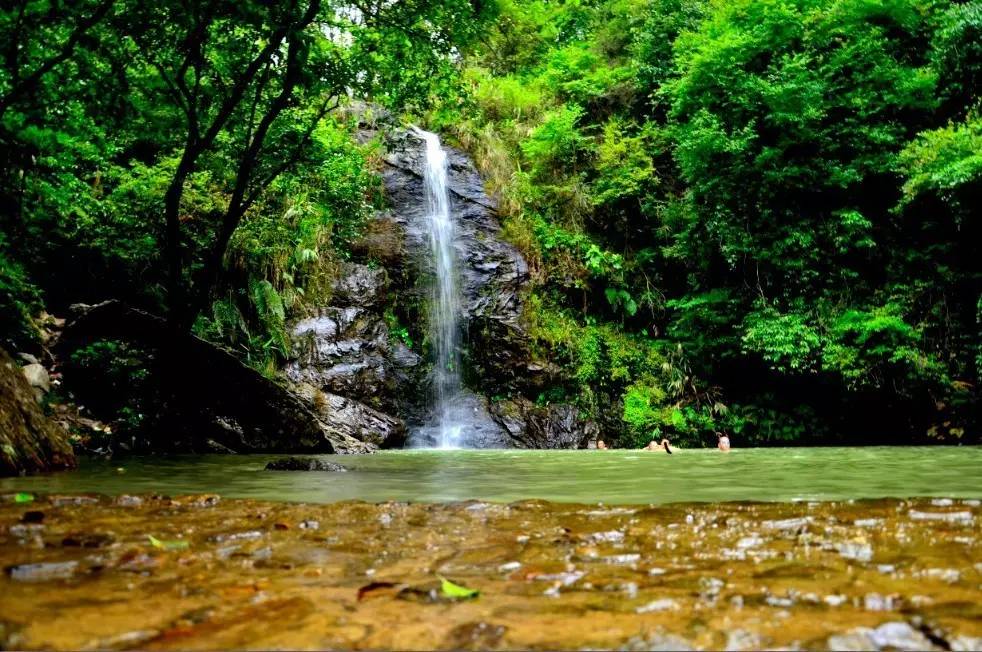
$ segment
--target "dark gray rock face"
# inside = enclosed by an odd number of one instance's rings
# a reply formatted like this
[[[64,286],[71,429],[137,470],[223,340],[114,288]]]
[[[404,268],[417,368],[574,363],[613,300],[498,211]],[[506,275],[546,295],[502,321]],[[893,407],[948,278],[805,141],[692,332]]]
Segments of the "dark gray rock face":
[[[511,445],[517,448],[542,449],[569,449],[586,448],[589,441],[597,436],[597,426],[592,422],[580,418],[578,410],[572,406],[562,404],[539,406],[524,398],[499,401],[492,403],[490,410],[493,418],[500,423],[507,432],[511,440]]]
[[[406,429],[403,421],[368,406],[363,403],[335,394],[326,393],[308,384],[296,386],[297,393],[317,414],[326,428],[340,437],[349,437],[378,448],[397,448],[402,446],[406,438]]]
[[[334,285],[331,305],[322,308],[314,315],[296,322],[292,327],[293,353],[283,371],[293,389],[318,416],[326,428],[333,433],[360,441],[372,448],[394,448],[402,445],[407,437],[403,420],[392,416],[386,412],[400,412],[410,387],[417,386],[416,371],[422,366],[419,356],[400,343],[393,342],[383,317],[388,281],[386,270],[350,262],[342,265]]]
[[[318,315],[300,321],[293,326],[294,356],[285,369],[286,377],[296,383],[308,383],[329,392],[341,393],[349,397],[368,399],[379,397],[390,389],[390,367],[388,356],[388,332],[380,316],[358,306],[338,307],[330,306],[320,310]]]
[[[269,462],[264,469],[275,471],[314,471],[345,472],[348,470],[345,466],[332,462],[325,461],[314,458],[306,458],[290,457],[276,460]]]
[[[334,305],[365,307],[377,306],[383,301],[388,282],[385,270],[380,268],[372,268],[368,266],[349,262],[345,262],[341,266],[338,277],[333,286],[334,295],[332,301]]]
[[[283,372],[296,391],[330,429],[374,447],[396,447],[405,442],[407,421],[413,433],[413,445],[434,446],[441,441],[439,429],[429,418],[425,406],[429,388],[428,367],[417,353],[392,338],[383,316],[387,294],[396,293],[402,305],[425,302],[425,286],[434,273],[423,177],[425,144],[413,131],[390,128],[386,133],[387,150],[383,179],[391,209],[381,212],[352,250],[366,259],[383,263],[384,270],[350,262],[341,267],[330,305],[292,325],[293,353]],[[447,146],[448,184],[456,232],[455,247],[459,263],[465,376],[479,393],[466,391],[452,401],[453,421],[467,429],[469,445],[479,447],[568,448],[585,447],[596,427],[579,419],[576,409],[568,406],[537,407],[524,398],[490,405],[486,397],[498,393],[534,395],[550,383],[555,372],[554,365],[533,360],[521,322],[522,290],[529,277],[527,265],[517,249],[503,240],[494,202],[485,193],[482,180],[466,153]]]
[[[529,276],[527,264],[517,249],[501,238],[495,203],[485,193],[482,179],[468,156],[457,149],[444,145],[447,155],[451,209],[457,228],[456,250],[460,264],[463,321],[466,325],[467,361],[475,376],[481,378],[482,391],[492,393],[524,383],[524,368],[528,360],[527,340],[520,321],[522,306],[521,291]],[[428,238],[425,191],[422,181],[424,162],[424,142],[411,131],[397,130],[390,134],[383,178],[387,195],[392,205],[391,218],[405,230],[407,248],[419,273],[432,274]]]

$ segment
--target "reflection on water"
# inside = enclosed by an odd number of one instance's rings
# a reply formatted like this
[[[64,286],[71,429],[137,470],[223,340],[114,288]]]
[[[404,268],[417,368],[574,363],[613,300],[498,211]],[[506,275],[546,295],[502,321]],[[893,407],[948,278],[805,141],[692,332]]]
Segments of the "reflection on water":
[[[0,491],[27,490],[60,492],[147,493],[171,494],[217,492],[225,496],[286,501],[325,502],[352,499],[372,501],[442,501],[476,499],[502,501],[536,498],[566,502],[644,503],[713,502],[743,500],[772,501],[925,496],[982,498],[982,447],[863,447],[859,448],[737,449],[726,455],[714,450],[689,450],[672,456],[625,451],[512,451],[508,450],[394,451],[368,456],[322,456],[350,467],[349,473],[264,471],[265,464],[276,455],[224,456],[220,455],[128,458],[109,462],[84,460],[79,471],[27,478],[0,479]]]

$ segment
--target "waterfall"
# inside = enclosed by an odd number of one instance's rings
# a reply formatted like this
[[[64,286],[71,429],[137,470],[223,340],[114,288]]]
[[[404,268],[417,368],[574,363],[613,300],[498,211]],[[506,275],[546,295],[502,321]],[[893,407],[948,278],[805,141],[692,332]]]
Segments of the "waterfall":
[[[417,133],[425,142],[424,182],[426,195],[427,226],[430,238],[430,248],[435,274],[429,308],[430,335],[434,359],[433,384],[434,401],[431,427],[436,431],[436,440],[441,448],[456,448],[462,445],[463,424],[454,403],[461,393],[459,342],[461,303],[455,244],[456,230],[451,212],[447,181],[447,157],[437,134],[417,129]]]

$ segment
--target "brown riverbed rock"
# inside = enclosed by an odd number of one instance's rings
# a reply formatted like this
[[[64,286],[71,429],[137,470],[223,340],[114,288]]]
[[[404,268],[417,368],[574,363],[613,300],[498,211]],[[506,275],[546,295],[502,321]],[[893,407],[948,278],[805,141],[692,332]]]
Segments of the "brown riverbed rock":
[[[0,475],[15,475],[75,467],[74,453],[67,440],[67,433],[46,417],[37,402],[33,389],[18,364],[4,351],[0,349]]]
[[[644,506],[561,504],[535,500],[506,504],[470,501],[447,504],[343,502],[323,505],[145,496],[140,504],[121,505],[105,498],[36,495],[29,510],[45,512],[43,523],[23,524],[26,508],[0,493],[0,649],[142,649],[630,649],[977,649],[982,633],[982,567],[977,559],[982,513],[976,501],[897,500]],[[870,548],[870,556],[842,554],[847,544]],[[68,537],[104,545],[62,545]]]

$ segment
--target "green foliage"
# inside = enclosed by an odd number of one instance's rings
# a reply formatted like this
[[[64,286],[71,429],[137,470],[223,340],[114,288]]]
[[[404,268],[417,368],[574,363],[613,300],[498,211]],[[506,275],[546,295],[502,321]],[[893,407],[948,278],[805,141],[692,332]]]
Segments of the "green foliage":
[[[535,128],[521,147],[523,153],[532,163],[532,179],[548,180],[559,171],[564,171],[571,168],[575,171],[577,166],[591,151],[591,141],[581,133],[577,126],[577,122],[583,114],[582,109],[574,105],[564,105],[545,114],[540,125]]]
[[[838,429],[859,401],[871,402],[913,434],[975,431],[982,366],[982,270],[979,266],[982,131],[978,90],[982,83],[982,9],[977,2],[947,3],[936,0],[628,0],[368,3],[356,17],[342,5],[326,2],[307,23],[294,3],[249,1],[221,7],[105,0],[53,3],[32,0],[0,13],[0,33],[12,53],[0,63],[0,338],[12,346],[29,346],[42,297],[53,306],[115,297],[173,315],[271,375],[291,346],[284,324],[329,300],[332,276],[379,201],[376,149],[353,143],[355,126],[331,108],[352,98],[419,113],[472,152],[499,201],[505,234],[526,254],[532,277],[526,311],[532,350],[562,368],[556,384],[528,390],[541,401],[572,400],[626,444],[639,445],[658,432],[700,446],[720,427],[762,444],[798,441]],[[140,353],[102,345],[79,353],[79,368],[114,367],[109,383],[122,383]],[[391,333],[411,345],[410,328],[415,308],[392,308]],[[109,411],[131,421],[145,406],[112,405]]]
[[[757,310],[748,314],[744,322],[742,340],[745,351],[758,354],[777,370],[784,372],[797,372],[813,368],[815,364],[815,359],[821,347],[821,339],[809,323],[807,314],[797,313],[782,314],[772,307],[762,306]]]
[[[3,337],[4,344],[14,349],[30,349],[38,340],[38,332],[32,321],[32,315],[38,311],[41,304],[39,290],[28,281],[23,267],[5,253],[5,236],[0,232],[0,333]]]
[[[139,431],[145,418],[155,414],[159,407],[155,401],[155,393],[152,389],[151,369],[153,365],[152,355],[145,349],[132,343],[120,340],[97,340],[72,352],[66,371],[72,378],[73,386],[79,388],[84,393],[79,397],[92,411],[106,421],[115,424],[118,434],[127,434]]]
[[[714,428],[729,428],[747,440],[776,443],[815,437],[848,423],[815,411],[866,399],[903,407],[922,435],[936,418],[970,419],[977,400],[979,270],[977,245],[982,233],[972,211],[981,199],[978,108],[981,13],[977,2],[951,4],[929,0],[795,0],[716,2],[697,0],[602,1],[593,3],[502,3],[500,17],[466,62],[463,110],[449,127],[472,150],[502,200],[506,234],[524,251],[534,274],[529,305],[533,339],[563,367],[569,395],[609,426],[616,412],[634,445],[659,431],[696,440]],[[610,355],[623,340],[672,352],[671,372],[634,365],[614,384]]]
[[[900,153],[899,163],[907,178],[903,188],[902,206],[907,205],[924,195],[932,195],[949,204],[959,218],[973,208],[970,202],[971,198],[977,198],[982,187],[982,119],[972,116],[966,123],[949,125],[939,129],[923,132]]]

